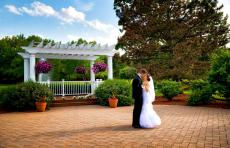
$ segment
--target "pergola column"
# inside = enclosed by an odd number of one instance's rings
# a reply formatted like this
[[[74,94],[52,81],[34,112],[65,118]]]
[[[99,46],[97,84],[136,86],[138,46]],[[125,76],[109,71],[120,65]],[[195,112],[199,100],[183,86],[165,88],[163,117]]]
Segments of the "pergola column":
[[[95,87],[95,73],[93,71],[93,66],[95,61],[94,60],[90,60],[90,75],[91,87],[91,91],[93,94]]]
[[[30,54],[30,61],[29,59],[30,63],[30,67],[29,65],[30,69],[29,72],[30,70],[30,78],[29,79],[33,81],[36,81],[35,76],[35,54]]]
[[[93,83],[95,80],[95,73],[93,71],[93,69],[92,69],[95,62],[94,60],[90,60],[90,78],[92,79],[90,79]]]
[[[29,79],[29,59],[28,58],[24,58],[24,81],[28,81]]]
[[[108,66],[108,79],[113,79],[113,60],[112,56],[108,56],[108,62],[107,60]]]

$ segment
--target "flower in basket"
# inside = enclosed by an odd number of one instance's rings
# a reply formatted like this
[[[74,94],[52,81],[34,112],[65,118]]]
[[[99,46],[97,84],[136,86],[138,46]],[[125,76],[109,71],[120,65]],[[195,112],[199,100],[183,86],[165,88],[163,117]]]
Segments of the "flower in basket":
[[[77,67],[76,67],[74,71],[79,74],[86,74],[86,68],[83,66],[79,66]]]
[[[107,65],[104,63],[96,63],[94,64],[92,69],[95,74],[101,72],[105,71],[107,69]]]
[[[37,73],[47,73],[52,69],[52,65],[46,61],[40,61],[36,64],[35,68]]]

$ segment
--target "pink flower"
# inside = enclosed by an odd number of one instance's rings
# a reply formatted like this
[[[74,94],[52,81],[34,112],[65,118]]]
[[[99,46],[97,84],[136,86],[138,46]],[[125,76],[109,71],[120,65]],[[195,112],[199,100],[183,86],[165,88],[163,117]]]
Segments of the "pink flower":
[[[104,63],[96,63],[94,64],[92,69],[94,73],[98,73],[106,70],[107,69],[107,65]]]
[[[77,73],[82,74],[86,74],[86,68],[82,66],[77,66],[79,67],[76,67],[74,71]]]
[[[37,73],[47,73],[52,69],[52,65],[46,61],[40,61],[36,64],[35,68]]]

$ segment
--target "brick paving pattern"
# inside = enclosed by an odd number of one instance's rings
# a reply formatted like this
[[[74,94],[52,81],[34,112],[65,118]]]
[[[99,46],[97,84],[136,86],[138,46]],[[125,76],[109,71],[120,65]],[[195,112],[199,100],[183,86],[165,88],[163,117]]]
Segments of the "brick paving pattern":
[[[201,107],[195,107],[171,105],[155,105],[154,108],[160,116],[162,120],[162,124],[160,127],[153,129],[134,129],[130,126],[132,118],[132,106],[115,108],[116,109],[94,105],[89,105],[87,106],[75,106],[51,108],[51,110],[43,113],[36,112],[8,113],[0,114],[0,148],[33,148],[37,147],[42,148],[47,148],[51,147],[60,148],[64,147],[68,148],[89,147],[106,147],[110,148],[121,147],[134,147],[138,148],[151,147],[156,148],[160,147],[171,148],[184,147],[188,148],[203,147],[217,147],[230,148],[230,109],[224,109]]]

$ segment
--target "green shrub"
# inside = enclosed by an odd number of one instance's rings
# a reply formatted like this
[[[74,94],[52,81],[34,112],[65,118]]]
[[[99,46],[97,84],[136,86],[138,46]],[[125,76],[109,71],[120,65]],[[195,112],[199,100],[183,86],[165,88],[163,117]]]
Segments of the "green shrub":
[[[10,86],[6,88],[1,91],[2,105],[2,107],[10,110],[17,111],[21,111],[31,109],[35,109],[35,105],[36,97],[33,95],[34,93],[39,91],[47,94],[47,107],[49,107],[49,105],[53,98],[53,94],[48,87],[34,82],[29,81],[29,82],[22,83],[14,86]]]
[[[102,71],[104,72],[100,72],[96,74],[96,79],[99,79],[106,80],[108,76],[108,72],[106,71]]]
[[[132,67],[126,67],[122,69],[120,69],[119,73],[119,77],[122,79],[133,79],[135,77],[136,73],[136,68]]]
[[[97,97],[97,102],[101,105],[108,105],[108,98],[109,98],[114,94],[118,99],[118,106],[124,106],[133,104],[133,100],[131,96],[131,84],[129,81],[125,80],[113,79],[115,80],[107,80],[100,85],[99,85],[95,91],[96,99]]]
[[[214,91],[218,91],[221,94],[227,99],[230,99],[230,50],[228,49],[221,49],[220,51],[215,54],[212,55],[211,62],[211,69],[209,73],[208,80],[210,84],[211,84]]]
[[[196,80],[192,80],[191,83],[191,89],[194,90],[201,90],[203,87],[208,85],[209,84],[208,81],[202,80],[203,79],[200,79]]]
[[[193,89],[192,92],[191,96],[188,99],[187,104],[193,106],[197,105],[208,104],[210,102],[212,95],[212,89],[210,85],[210,84],[207,83],[205,84],[199,88],[197,87],[198,85],[195,86],[196,89]]]
[[[191,82],[190,84],[191,81],[187,79],[183,79],[181,80],[182,86],[182,90],[185,91],[191,89],[191,84],[190,86]]]
[[[165,97],[170,100],[172,100],[173,97],[181,93],[182,93],[181,87],[181,83],[179,82],[174,81],[170,80],[162,80],[159,87],[160,91],[164,96]]]
[[[15,98],[16,96],[16,85],[11,85],[6,87],[5,87],[0,90],[0,99],[1,107],[7,108],[7,104],[11,104],[15,106],[14,103],[15,103],[13,99],[9,99],[11,98]]]

